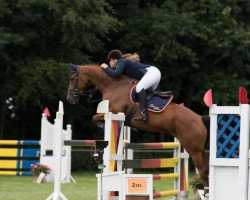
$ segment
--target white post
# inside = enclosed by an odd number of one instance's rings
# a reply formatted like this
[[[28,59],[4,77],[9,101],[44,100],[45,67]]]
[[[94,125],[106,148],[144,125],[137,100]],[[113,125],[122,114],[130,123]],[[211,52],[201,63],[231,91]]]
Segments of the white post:
[[[186,184],[185,182],[187,189],[187,194],[188,192],[189,178],[189,155],[184,148],[184,155],[187,157],[184,158],[185,168],[185,172],[186,178],[185,176]]]
[[[124,126],[124,139],[126,142],[127,143],[131,143],[131,131],[130,127]],[[125,149],[124,152],[124,159],[129,160],[133,160],[134,156],[133,158],[134,150],[132,149]],[[126,174],[131,174],[133,173],[133,169],[132,168],[130,169],[126,169]]]
[[[105,173],[110,172],[110,161],[115,161],[117,164],[117,171],[121,171],[122,170],[123,150],[123,133],[125,116],[124,113],[112,114],[114,113],[109,112],[107,114],[106,112],[104,116],[105,122],[105,133],[104,140],[109,141],[109,142],[108,146],[104,149],[104,156],[103,154],[104,163],[105,167],[103,172]],[[112,132],[113,121],[116,121],[121,122],[120,133],[119,138],[111,138],[113,137]],[[114,145],[115,140],[119,139],[119,142],[117,145],[117,150],[116,154],[112,154],[111,149],[112,149],[112,145]]]
[[[214,114],[214,110],[216,110],[217,105],[215,104],[209,108],[210,124],[210,145],[209,152],[210,150],[209,161],[210,166],[209,169],[209,198],[214,199],[215,193],[214,187],[215,181],[215,167],[213,163],[215,162],[216,158],[216,145],[217,127],[217,116],[218,115]]]
[[[240,106],[240,133],[241,131],[240,138],[240,147],[239,149],[240,153],[239,157],[240,161],[239,168],[239,187],[241,190],[239,193],[239,199],[246,200],[248,199],[248,180],[249,160],[248,156],[249,150],[249,105],[247,104],[243,104],[241,105]]]
[[[65,181],[66,183],[70,183],[71,182],[76,183],[75,179],[72,177],[71,172],[71,153],[72,147],[70,146],[66,146],[64,147],[65,149],[66,163],[62,163],[66,165],[66,174]],[[72,131],[71,126],[69,123],[66,128],[65,135],[64,141],[65,140],[71,140],[72,138]]]
[[[124,124],[125,117],[124,113],[118,113],[118,115],[113,115],[118,117],[120,115],[124,120],[118,120],[121,126],[119,131],[120,131],[119,139],[117,152],[116,154],[117,170],[118,171],[122,171],[123,157],[124,156],[123,153],[123,142],[124,128]]]
[[[180,185],[179,192],[180,190],[179,199],[180,200],[188,200],[189,191],[188,190],[189,181],[187,180],[189,179],[188,176],[189,169],[188,168],[188,163],[189,155],[183,147],[183,152],[180,153],[180,161],[182,161],[184,165],[184,170],[181,165],[180,168],[181,166],[179,177],[180,175],[180,183],[181,184],[181,180],[182,182],[183,181],[183,185],[184,183],[186,187],[186,190],[181,190],[181,185]],[[182,176],[183,178],[183,172],[185,176],[184,178],[185,180],[185,183],[184,180],[182,180],[181,179]],[[181,149],[181,146],[180,147]],[[185,171],[182,171],[183,170]]]
[[[63,108],[63,104],[60,100],[59,103],[59,109],[56,115],[55,126],[55,130],[56,140],[54,141],[55,143],[55,167],[54,186],[54,192],[46,199],[49,200],[67,200],[67,199],[61,192],[61,159],[62,141],[62,137],[63,121],[63,117],[64,113]]]
[[[175,157],[179,158],[178,164],[174,167],[174,172],[178,174],[179,175],[177,179],[174,179],[174,189],[180,191],[181,170],[181,155],[180,157],[181,152],[181,148],[180,143],[176,137],[174,140],[174,142],[175,142],[179,144],[178,148],[174,148],[174,152],[173,157]],[[178,196],[175,196],[174,199],[177,200],[178,198]]]
[[[41,157],[46,154],[45,146],[47,134],[46,135],[47,128],[46,130],[47,117],[45,113],[42,114],[41,125],[41,133],[40,148],[40,159],[41,161]]]
[[[105,141],[109,141],[108,146],[104,149],[103,160],[104,166],[105,166],[103,170],[103,173],[107,173],[110,172],[110,163],[111,147],[111,142],[110,144],[111,138],[111,132],[112,128],[111,117],[112,113],[110,112],[106,113],[105,112],[104,118],[105,122],[104,135],[104,139]]]

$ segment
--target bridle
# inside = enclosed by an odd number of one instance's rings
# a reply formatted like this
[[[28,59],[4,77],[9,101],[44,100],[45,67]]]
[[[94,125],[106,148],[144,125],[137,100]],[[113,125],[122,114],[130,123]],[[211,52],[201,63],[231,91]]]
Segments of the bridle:
[[[104,75],[104,71],[103,69],[98,82],[94,88],[83,92],[78,89],[79,80],[80,81],[81,81],[88,87],[89,83],[84,80],[80,77],[80,67],[81,66],[77,65],[76,70],[71,70],[70,73],[70,80],[72,76],[75,75],[74,81],[75,80],[74,86],[73,88],[75,89],[68,89],[68,93],[69,92],[73,93],[73,97],[79,100],[80,96],[87,96],[87,102],[89,103],[93,103],[101,100],[101,98],[95,99],[93,99],[98,87],[101,83]],[[118,86],[115,87],[123,87],[129,84],[136,84],[139,82],[131,80],[126,80]]]
[[[73,93],[74,98],[80,99],[78,98],[81,96],[87,96],[87,102],[89,103],[93,103],[101,100],[101,98],[95,99],[93,100],[94,95],[96,92],[98,87],[102,81],[104,71],[102,69],[102,73],[101,74],[98,82],[94,88],[83,92],[78,89],[79,80],[83,82],[88,88],[88,83],[79,76],[80,74],[80,67],[81,66],[77,65],[76,71],[71,71],[70,79],[75,73],[75,80],[74,89],[68,89],[68,93],[69,92]]]

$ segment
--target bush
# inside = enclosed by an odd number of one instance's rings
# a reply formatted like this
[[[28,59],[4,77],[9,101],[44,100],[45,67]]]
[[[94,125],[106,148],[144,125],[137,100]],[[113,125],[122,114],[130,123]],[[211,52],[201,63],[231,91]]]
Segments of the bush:
[[[199,175],[195,175],[194,177],[193,175],[193,180],[190,181],[190,186],[191,184],[194,191],[195,191],[199,189],[203,189],[203,186],[201,178]]]

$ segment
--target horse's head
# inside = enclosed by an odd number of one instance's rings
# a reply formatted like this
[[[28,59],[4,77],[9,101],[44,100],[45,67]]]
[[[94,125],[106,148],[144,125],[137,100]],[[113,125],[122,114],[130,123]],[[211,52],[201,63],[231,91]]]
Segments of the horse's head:
[[[135,84],[136,80],[133,80],[123,75],[117,78],[113,78],[107,75],[101,67],[96,65],[89,65],[79,66],[71,64],[69,64],[70,77],[67,96],[67,101],[71,104],[76,104],[80,100],[80,96],[83,95],[87,96],[87,101],[91,103],[96,101],[98,100],[93,100],[94,94],[97,89],[100,91],[101,95],[104,95],[105,92],[109,94],[108,96],[113,93],[115,89],[120,88],[119,90],[124,90],[124,86],[128,85],[130,88]],[[87,90],[90,85],[91,87],[91,85],[95,86],[95,88],[90,90]]]
[[[69,68],[70,78],[69,83],[67,96],[67,100],[70,104],[74,104],[78,103],[79,99],[80,99],[80,95],[84,94],[84,93],[87,89],[87,88],[90,84],[90,83],[87,76],[83,73],[81,73],[81,67],[78,65],[69,64]]]

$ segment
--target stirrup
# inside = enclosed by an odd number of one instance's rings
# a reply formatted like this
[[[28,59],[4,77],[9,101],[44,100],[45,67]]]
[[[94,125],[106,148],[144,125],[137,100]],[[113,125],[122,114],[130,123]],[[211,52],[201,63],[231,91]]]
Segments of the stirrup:
[[[144,113],[140,112],[140,115],[133,118],[135,121],[147,121],[148,120],[147,113]]]

